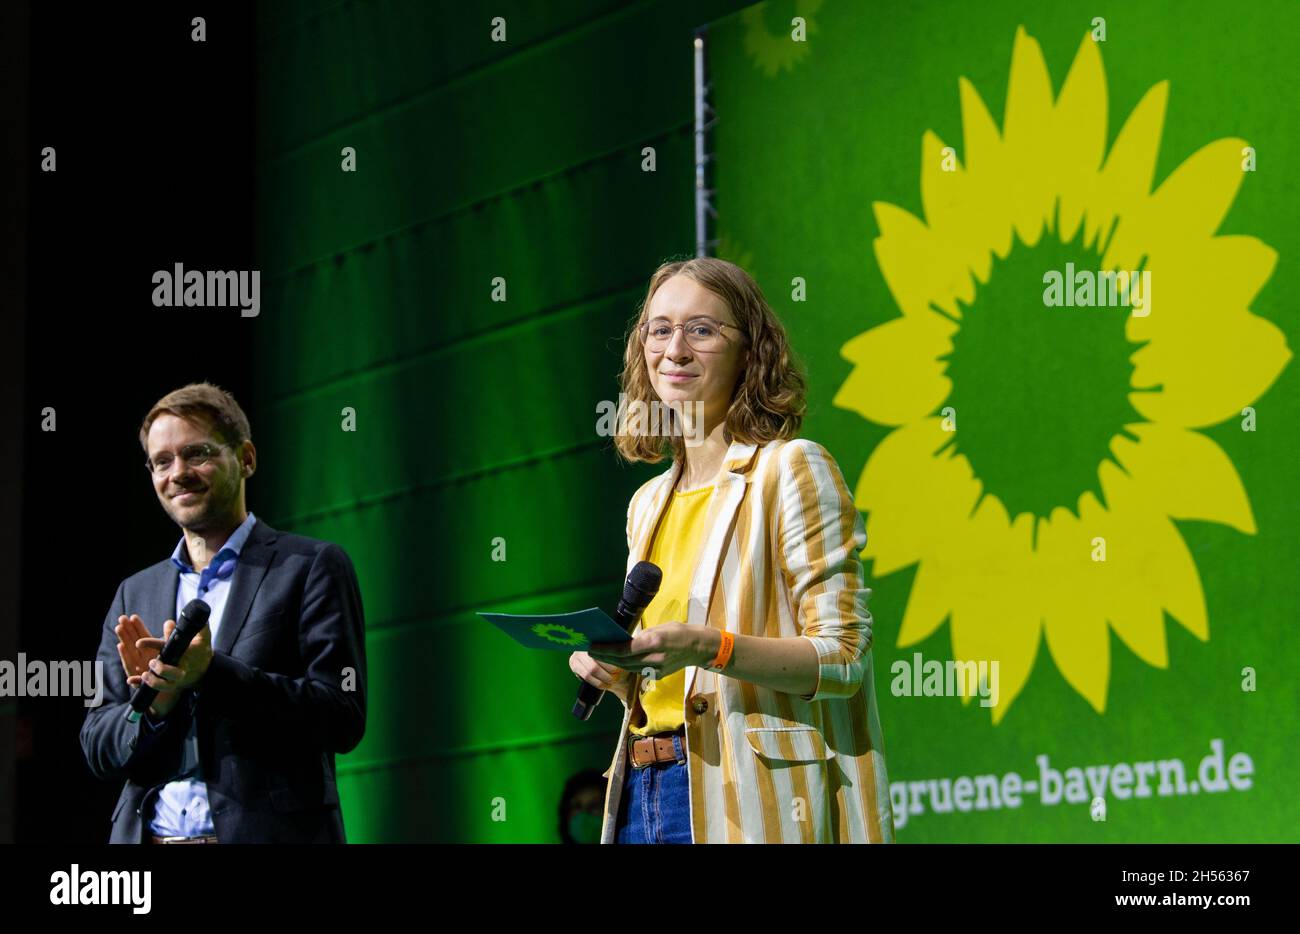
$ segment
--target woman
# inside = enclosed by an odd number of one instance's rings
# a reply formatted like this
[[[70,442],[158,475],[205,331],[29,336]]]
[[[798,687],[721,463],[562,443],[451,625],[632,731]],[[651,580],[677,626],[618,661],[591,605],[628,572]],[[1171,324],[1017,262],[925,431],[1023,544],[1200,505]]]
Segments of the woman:
[[[796,438],[805,408],[804,383],[791,357],[784,330],[753,279],[736,265],[710,257],[663,264],[653,275],[641,311],[628,335],[621,384],[630,402],[669,404],[675,435],[620,434],[615,445],[626,460],[658,462],[671,451],[672,466],[636,491],[627,510],[628,568],[646,559],[663,569],[663,583],[627,643],[599,643],[572,655],[569,666],[579,678],[618,695],[626,710],[609,777],[601,842],[890,842],[894,832],[871,665],[871,622],[858,554],[867,536],[835,461],[821,445]]]

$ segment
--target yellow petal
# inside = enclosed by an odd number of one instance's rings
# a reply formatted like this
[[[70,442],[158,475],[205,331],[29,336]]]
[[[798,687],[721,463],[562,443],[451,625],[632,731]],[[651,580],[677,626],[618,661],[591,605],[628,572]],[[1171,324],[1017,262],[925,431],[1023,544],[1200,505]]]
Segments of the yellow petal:
[[[994,248],[1009,235],[1005,218],[988,209],[988,190],[982,182],[973,185],[953,154],[944,154],[945,144],[937,135],[927,129],[922,141],[921,193],[925,219],[936,247],[956,259],[955,269],[968,270],[981,281],[988,281]],[[963,272],[952,281],[943,285],[943,291],[968,304],[974,299],[974,287],[971,277]],[[950,162],[953,169],[944,170]]]
[[[1160,392],[1136,392],[1129,394],[1130,403],[1146,420],[1193,428],[1213,425],[1239,414],[1244,406],[1254,403],[1270,388],[1292,356],[1283,333],[1273,323],[1248,312],[1239,312],[1217,322],[1183,332],[1173,332],[1141,348],[1131,357],[1134,364],[1133,385],[1139,387],[1162,385]],[[1159,292],[1153,285],[1156,294],[1154,315],[1160,313]]]
[[[1052,123],[1052,100],[1051,83],[1039,44],[1019,26],[1014,44],[1003,130],[1004,153],[1014,184],[998,194],[1007,201],[1015,228],[1021,240],[1029,246],[1036,246],[1055,195],[1054,160],[1058,157],[1049,134],[1043,131]]]
[[[936,570],[937,562],[933,559],[923,559],[918,565],[896,644],[901,648],[908,647],[924,640],[937,630],[949,613],[951,605],[949,582]]]
[[[1252,314],[1247,308],[1271,275],[1277,260],[1276,251],[1252,236],[1223,236],[1178,244],[1152,253],[1146,316],[1128,315],[1125,334],[1131,342],[1146,344],[1133,354],[1133,387],[1140,389],[1164,387],[1162,392],[1134,394],[1134,407],[1148,419],[1193,427],[1215,424],[1240,413],[1243,406],[1253,403],[1270,387],[1292,357],[1284,334],[1273,324]]]
[[[985,173],[1001,173],[1004,162],[1002,154],[1003,148],[1001,137],[992,117],[977,90],[969,80],[963,77],[959,81],[959,93],[962,117],[965,162],[965,169],[986,184],[989,180]]]
[[[945,143],[932,131],[927,129],[922,136],[922,153],[920,179],[922,205],[926,224],[933,232],[945,231],[960,226],[963,213],[962,206],[964,198],[964,173],[954,154],[951,159],[952,169],[945,168]]]
[[[1105,595],[1105,605],[1112,611],[1153,599],[1199,639],[1206,640],[1208,636],[1205,602],[1197,569],[1182,537],[1169,519],[1145,500],[1146,491],[1136,485],[1108,460],[1099,467],[1099,476],[1107,504],[1104,517],[1098,517],[1097,524],[1106,530],[1099,533],[1107,536],[1107,564],[1113,579]],[[1148,637],[1148,633],[1127,632],[1113,615],[1118,634],[1141,656],[1137,641]]]
[[[1141,255],[1154,256],[1165,250],[1178,250],[1213,236],[1234,199],[1242,181],[1241,150],[1246,144],[1241,139],[1222,139],[1204,146],[1181,164],[1154,194],[1121,211],[1122,218],[1106,257],[1106,268],[1114,268],[1109,261],[1125,259],[1123,268],[1135,268],[1135,257]]]
[[[1168,664],[1165,611],[1204,641],[1208,631],[1199,574],[1179,532],[1141,486],[1107,461],[1098,470],[1108,503],[1104,509],[1090,492],[1080,497],[1077,516],[1060,507],[1039,523],[1035,583],[1045,604],[1045,626],[1049,648],[1064,677],[1101,713],[1104,709],[1110,661],[1106,622],[1131,651],[1150,665],[1164,669]],[[1098,544],[1104,545],[1104,560],[1098,560]]]
[[[955,298],[970,301],[974,296],[968,268],[959,258],[952,255],[921,221],[909,212],[885,202],[875,202],[873,206],[880,233],[873,244],[879,267],[894,299],[905,315],[928,313],[934,305],[941,308],[952,318],[961,318]]]
[[[935,452],[953,439],[952,433],[943,431],[939,418],[927,418],[894,430],[876,446],[866,464],[855,492],[855,505],[867,514],[868,541],[862,557],[875,559],[873,574],[884,575],[930,555],[970,513],[981,490],[965,456]]]
[[[1057,101],[1052,125],[1055,137],[1053,144],[1054,159],[1053,166],[1059,193],[1059,218],[1058,235],[1063,242],[1073,241],[1084,212],[1088,208],[1107,140],[1107,87],[1098,43],[1089,34],[1085,34]]]
[[[1256,528],[1248,498],[1234,465],[1217,443],[1201,434],[1171,425],[1146,423],[1125,426],[1140,439],[1136,443],[1118,434],[1112,439],[1111,448],[1145,501],[1175,519],[1212,521],[1229,525],[1248,534],[1255,534]]]
[[[1172,332],[1190,338],[1198,328],[1247,309],[1273,272],[1277,259],[1277,252],[1254,236],[1217,236],[1154,251],[1149,255],[1150,279],[1143,278],[1144,287],[1148,283],[1155,298],[1141,309],[1147,314],[1130,314],[1126,319],[1126,338],[1135,343],[1158,341]]]
[[[1053,660],[1065,679],[1099,714],[1105,711],[1110,665],[1108,614],[1114,609],[1111,592],[1114,574],[1110,563],[1092,560],[1097,536],[1110,541],[1105,513],[1090,492],[1080,498],[1077,516],[1061,506],[1038,523],[1034,577],[1030,586],[1043,606],[1046,641]],[[1164,651],[1164,632],[1159,607],[1151,601],[1154,614],[1137,615],[1150,625],[1139,627],[1136,652],[1153,664]]]
[[[1233,202],[1244,177],[1241,167],[1242,149],[1248,144],[1242,139],[1226,138],[1207,144],[1183,162],[1163,183],[1151,198],[1150,209],[1160,217],[1162,228],[1177,231],[1184,239],[1209,237],[1215,234]]]
[[[1000,194],[1014,185],[1003,155],[1003,144],[992,118],[974,86],[966,78],[960,78],[959,83],[966,162],[964,168],[967,178],[965,189],[968,199],[966,221],[970,226],[972,240],[986,246],[997,256],[1005,258],[1009,253],[1012,243],[1011,217],[1005,199]],[[980,282],[988,282],[990,268],[988,262],[972,267]]]
[[[951,381],[944,375],[945,363],[937,358],[952,351],[951,337],[958,327],[953,323],[932,311],[892,320],[857,336],[844,345],[840,355],[856,365],[832,401],[835,406],[857,412],[869,420],[880,424],[897,425],[913,421],[930,413],[947,397],[951,389]]]
[[[1151,191],[1168,97],[1168,81],[1163,81],[1149,89],[1127,119],[1108,155],[1098,183],[1094,188],[1085,226],[1085,242],[1092,243],[1100,235],[1109,236],[1114,217],[1144,202]],[[1108,250],[1106,268],[1136,269],[1141,255],[1111,254]]]
[[[1037,653],[1041,627],[1041,607],[1025,593],[1025,581],[1032,578],[1031,534],[1033,518],[1024,512],[1011,525],[1005,507],[995,495],[984,495],[973,517],[952,529],[941,547],[934,571],[945,578],[952,600],[951,625],[954,658],[959,661],[998,662],[997,697],[992,706],[992,723],[999,723],[1027,681]]]

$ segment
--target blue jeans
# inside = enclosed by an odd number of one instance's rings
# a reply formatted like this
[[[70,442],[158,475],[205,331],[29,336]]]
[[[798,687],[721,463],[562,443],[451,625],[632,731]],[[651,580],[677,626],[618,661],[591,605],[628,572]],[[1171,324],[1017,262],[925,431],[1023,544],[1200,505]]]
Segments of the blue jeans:
[[[629,762],[626,770],[615,837],[616,844],[644,844],[648,843],[689,844],[693,842],[690,818],[689,793],[689,775],[682,735],[673,735],[676,760],[653,763],[642,768],[633,768]]]

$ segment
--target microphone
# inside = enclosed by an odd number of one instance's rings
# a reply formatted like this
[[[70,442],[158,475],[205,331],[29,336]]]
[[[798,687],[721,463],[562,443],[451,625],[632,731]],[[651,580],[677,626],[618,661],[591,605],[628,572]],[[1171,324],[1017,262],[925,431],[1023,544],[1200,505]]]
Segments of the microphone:
[[[641,561],[634,566],[626,580],[624,590],[615,612],[614,619],[624,630],[630,632],[635,626],[645,609],[657,593],[662,581],[662,570],[649,561]],[[584,681],[581,685],[571,713],[581,721],[587,720],[605,694],[603,690]]]
[[[211,609],[207,603],[195,598],[185,605],[171,635],[166,642],[159,656],[160,661],[164,664],[173,666],[177,664],[195,636],[207,625]],[[158,695],[159,690],[142,682],[135,690],[126,713],[126,719],[133,723],[138,721]]]

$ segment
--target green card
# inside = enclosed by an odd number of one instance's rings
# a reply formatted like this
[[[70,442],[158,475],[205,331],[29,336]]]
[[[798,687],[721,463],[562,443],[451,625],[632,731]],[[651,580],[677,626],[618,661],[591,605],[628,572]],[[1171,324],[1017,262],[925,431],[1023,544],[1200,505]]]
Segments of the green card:
[[[523,615],[479,612],[479,614],[525,647],[538,649],[569,652],[585,648],[593,642],[625,642],[631,639],[630,635],[598,607],[562,614],[540,615]]]

